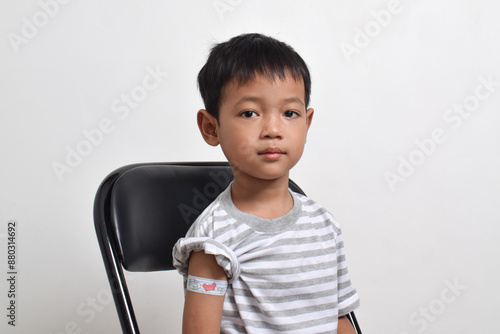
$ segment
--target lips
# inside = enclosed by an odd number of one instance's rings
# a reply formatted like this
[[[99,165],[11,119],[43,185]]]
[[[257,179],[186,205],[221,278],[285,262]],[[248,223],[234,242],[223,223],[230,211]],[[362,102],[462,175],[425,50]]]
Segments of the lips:
[[[272,148],[268,148],[258,153],[260,155],[265,157],[269,159],[276,159],[280,157],[282,155],[286,154],[285,152],[280,149],[276,147],[270,147]]]

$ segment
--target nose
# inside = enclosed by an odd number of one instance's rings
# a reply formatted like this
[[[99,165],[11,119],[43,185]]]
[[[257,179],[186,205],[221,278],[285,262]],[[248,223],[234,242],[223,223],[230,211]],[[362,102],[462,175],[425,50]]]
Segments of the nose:
[[[268,116],[262,119],[263,122],[261,136],[262,138],[273,139],[281,139],[283,135],[282,130],[282,120],[278,115],[274,114],[269,114],[271,115],[265,115]]]

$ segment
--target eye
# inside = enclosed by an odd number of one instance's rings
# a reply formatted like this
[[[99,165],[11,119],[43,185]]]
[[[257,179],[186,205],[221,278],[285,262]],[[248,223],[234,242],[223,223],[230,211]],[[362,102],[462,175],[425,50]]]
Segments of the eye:
[[[250,118],[255,117],[257,116],[256,112],[251,110],[245,110],[247,111],[243,111],[240,115],[246,118]]]
[[[285,111],[283,115],[287,118],[294,118],[299,116],[299,115],[296,111],[290,110],[286,111]]]

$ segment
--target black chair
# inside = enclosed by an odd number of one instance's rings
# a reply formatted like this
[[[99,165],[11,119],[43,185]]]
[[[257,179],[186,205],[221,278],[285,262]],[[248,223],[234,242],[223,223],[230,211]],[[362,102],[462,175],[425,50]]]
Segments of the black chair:
[[[173,246],[179,238],[183,237],[196,218],[229,184],[233,178],[229,164],[222,162],[193,162],[191,163],[149,163],[128,165],[117,169],[107,176],[101,184],[96,195],[94,205],[94,222],[97,236],[123,333],[139,333],[138,327],[123,271],[147,272],[174,269],[171,255]],[[357,333],[361,333],[354,314],[350,313],[349,319],[356,329]],[[304,192],[290,179],[290,189],[300,193]]]

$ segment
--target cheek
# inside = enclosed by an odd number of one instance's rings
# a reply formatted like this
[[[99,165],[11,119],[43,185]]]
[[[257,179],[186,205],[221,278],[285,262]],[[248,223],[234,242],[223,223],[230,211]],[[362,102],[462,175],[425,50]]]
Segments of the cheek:
[[[295,135],[293,136],[294,140],[297,144],[304,143],[306,142],[307,134],[307,128],[301,126],[301,127],[296,128],[294,132]]]
[[[246,157],[252,154],[253,150],[253,146],[252,146],[250,138],[245,136],[240,136],[236,142],[238,143],[236,147],[235,148],[235,154],[239,156]]]
[[[226,132],[222,131],[219,136],[222,148],[224,153],[228,159],[238,159],[250,155],[253,150],[252,147],[251,142],[249,137],[240,131],[236,131]]]
[[[300,157],[304,151],[307,139],[307,133],[305,132],[299,136],[298,135],[294,141],[293,146],[295,149],[296,154]]]

